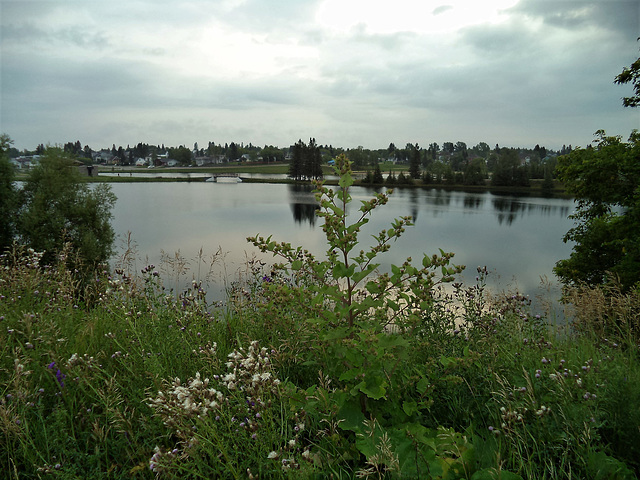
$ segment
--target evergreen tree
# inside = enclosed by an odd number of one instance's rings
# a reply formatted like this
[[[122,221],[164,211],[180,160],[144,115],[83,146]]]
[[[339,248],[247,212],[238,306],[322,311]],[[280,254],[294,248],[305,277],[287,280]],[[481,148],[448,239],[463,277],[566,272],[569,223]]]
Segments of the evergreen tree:
[[[380,185],[384,183],[384,180],[379,164],[377,164],[374,171],[372,178],[372,183],[375,184]]]
[[[409,173],[410,177],[414,179],[420,179],[420,150],[417,143],[411,146]]]
[[[313,179],[317,180],[322,178],[322,160],[320,148],[316,143],[315,138],[311,138],[308,146],[304,146],[305,157],[304,166],[304,176],[309,180]]]
[[[304,152],[305,146],[301,139],[295,145],[291,147],[292,153],[292,157],[291,162],[289,166],[289,177],[296,181],[302,180],[303,176],[303,172]]]

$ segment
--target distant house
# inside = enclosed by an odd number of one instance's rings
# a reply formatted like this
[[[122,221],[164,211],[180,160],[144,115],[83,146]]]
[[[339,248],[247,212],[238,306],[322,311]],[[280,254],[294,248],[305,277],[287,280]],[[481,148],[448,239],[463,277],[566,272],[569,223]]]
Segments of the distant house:
[[[139,167],[146,166],[147,164],[147,160],[143,158],[138,158],[135,163],[135,165]]]
[[[11,163],[19,169],[28,169],[39,164],[40,155],[35,155],[31,156],[21,156],[11,159]]]
[[[205,156],[197,156],[196,158],[195,156],[195,161],[196,165],[200,167],[213,163],[211,157]]]

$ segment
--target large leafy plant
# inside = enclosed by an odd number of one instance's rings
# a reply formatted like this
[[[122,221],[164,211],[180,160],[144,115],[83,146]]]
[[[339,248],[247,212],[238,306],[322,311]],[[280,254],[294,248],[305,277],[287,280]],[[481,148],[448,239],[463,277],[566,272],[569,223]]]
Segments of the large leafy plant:
[[[350,162],[344,155],[335,161],[339,182],[337,191],[317,182],[316,197],[320,207],[318,215],[324,219],[323,227],[328,246],[325,259],[319,259],[301,247],[259,236],[248,238],[260,251],[271,253],[281,260],[263,280],[263,302],[258,313],[265,321],[264,327],[278,329],[284,324],[297,331],[288,350],[295,349],[295,361],[303,362],[333,382],[334,388],[310,385],[300,400],[307,411],[320,408],[313,399],[326,398],[325,410],[336,415],[341,429],[351,431],[360,439],[355,445],[368,458],[376,454],[376,440],[385,438],[401,450],[415,453],[418,444],[434,453],[433,444],[424,427],[414,422],[430,405],[428,393],[431,386],[424,362],[410,362],[415,344],[428,335],[454,332],[453,320],[444,322],[434,297],[434,286],[450,281],[464,268],[451,264],[452,253],[440,251],[439,255],[424,255],[420,266],[414,266],[410,257],[400,265],[392,265],[389,272],[380,272],[380,255],[386,252],[411,224],[410,216],[397,219],[386,229],[373,236],[373,246],[358,250],[359,235],[375,209],[387,203],[389,193],[377,193],[372,199],[362,202],[357,212],[349,213],[352,197],[349,189],[354,184]],[[399,469],[415,468],[425,458],[408,463],[400,458]],[[375,429],[365,422],[377,421]],[[386,431],[392,425],[394,432]]]

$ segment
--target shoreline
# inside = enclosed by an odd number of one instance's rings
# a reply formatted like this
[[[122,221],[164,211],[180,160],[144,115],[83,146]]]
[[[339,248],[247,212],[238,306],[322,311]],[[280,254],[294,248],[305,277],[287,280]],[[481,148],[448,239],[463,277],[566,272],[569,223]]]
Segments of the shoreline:
[[[312,181],[298,181],[288,178],[253,178],[243,177],[243,174],[260,173],[285,174],[281,165],[245,167],[181,168],[173,169],[164,168],[160,169],[153,169],[153,172],[144,172],[137,169],[123,169],[119,171],[98,171],[98,173],[121,174],[121,176],[108,175],[87,177],[86,181],[94,183],[123,183],[174,182],[206,182],[214,173],[237,173],[243,183],[262,183],[300,185],[311,185]],[[384,184],[371,184],[356,180],[354,186],[377,188],[405,189],[406,188],[433,189],[449,191],[460,191],[472,193],[488,192],[499,195],[509,194],[523,196],[531,196],[557,198],[570,198],[563,187],[558,182],[554,182],[554,188],[550,191],[545,191],[542,187],[542,180],[532,180],[532,185],[527,187],[513,186],[472,185],[456,184],[424,184],[421,180],[411,183],[390,185]],[[162,177],[163,173],[171,174],[180,173],[202,174],[202,176],[192,177]],[[327,185],[337,185],[339,181],[331,179],[322,182]],[[139,174],[144,173],[150,175],[143,177],[133,177],[133,173]],[[363,170],[354,174],[366,174]]]

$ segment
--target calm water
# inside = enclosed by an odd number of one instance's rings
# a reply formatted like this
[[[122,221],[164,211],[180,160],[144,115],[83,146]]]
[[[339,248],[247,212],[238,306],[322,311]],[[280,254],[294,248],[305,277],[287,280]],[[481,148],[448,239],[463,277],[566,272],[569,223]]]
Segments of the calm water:
[[[245,240],[247,236],[259,234],[301,246],[321,256],[326,249],[320,219],[315,217],[315,202],[310,188],[280,184],[218,183],[115,183],[111,188],[118,198],[114,211],[113,225],[121,246],[129,231],[137,246],[139,270],[150,263],[160,265],[162,251],[172,256],[178,251],[189,263],[190,270],[182,277],[188,281],[193,277],[204,279],[205,271],[196,258],[202,249],[206,258],[219,250],[225,254],[224,262],[219,261],[213,285],[208,288],[220,300],[224,286],[223,277],[232,279],[242,270],[247,258],[259,252]],[[537,296],[542,276],[555,281],[552,271],[555,262],[570,255],[571,247],[562,242],[562,237],[573,223],[566,217],[574,211],[573,200],[506,196],[483,193],[448,192],[440,190],[396,189],[387,205],[376,211],[360,236],[362,243],[371,243],[371,236],[388,227],[394,218],[410,214],[416,222],[383,258],[383,269],[394,263],[399,264],[409,255],[418,266],[423,254],[438,253],[440,248],[455,253],[454,262],[468,266],[464,280],[474,282],[477,266],[488,266],[495,288],[517,288],[533,297]],[[360,200],[369,199],[374,190],[355,186],[351,192],[358,209]],[[168,286],[182,288],[173,278]]]

